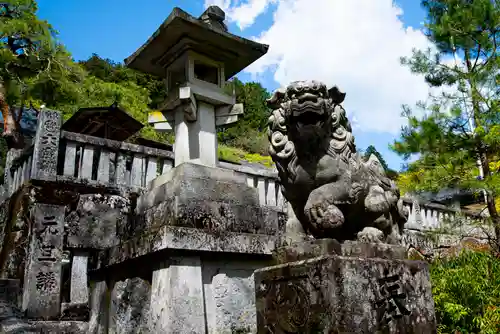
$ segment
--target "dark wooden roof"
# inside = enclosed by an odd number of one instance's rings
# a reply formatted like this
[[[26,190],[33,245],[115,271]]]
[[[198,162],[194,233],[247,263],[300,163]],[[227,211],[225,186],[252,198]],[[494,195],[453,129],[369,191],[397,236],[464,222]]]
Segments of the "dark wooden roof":
[[[455,188],[444,188],[437,192],[428,192],[424,191],[415,193],[412,194],[424,202],[436,203],[444,205],[448,205],[456,201],[460,202],[462,206],[478,203],[484,201],[482,196],[477,196],[472,190],[468,190]]]
[[[124,61],[127,66],[145,73],[165,77],[165,67],[168,66],[168,61],[174,61],[177,56],[187,49],[191,49],[210,58],[225,63],[225,75],[227,80],[267,53],[268,45],[249,40],[227,32],[206,21],[204,15],[198,19],[176,7],[167,18],[146,42],[135,52]],[[223,16],[223,12],[219,9],[222,13],[217,14]],[[189,42],[183,42],[187,38]],[[181,49],[175,51],[176,47]]]
[[[139,131],[143,128],[143,124],[135,119],[122,109],[116,103],[108,107],[101,107],[81,108],[62,125],[62,130],[89,135],[97,137],[119,141],[124,141]]]

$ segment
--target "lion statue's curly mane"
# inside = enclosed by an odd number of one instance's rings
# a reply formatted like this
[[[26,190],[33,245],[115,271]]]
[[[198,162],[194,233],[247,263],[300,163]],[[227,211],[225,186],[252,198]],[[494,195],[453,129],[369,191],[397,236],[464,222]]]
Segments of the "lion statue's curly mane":
[[[401,201],[399,191],[394,182],[387,177],[378,159],[373,155],[365,162],[357,153],[350,123],[341,104],[346,96],[336,87],[329,89],[321,82],[313,81],[298,81],[291,83],[288,87],[276,90],[267,102],[272,111],[268,124],[269,152],[276,165],[283,188],[283,194],[291,206],[295,215],[307,233],[317,238],[334,238],[341,241],[359,239],[372,242],[400,243],[400,233],[408,215]]]

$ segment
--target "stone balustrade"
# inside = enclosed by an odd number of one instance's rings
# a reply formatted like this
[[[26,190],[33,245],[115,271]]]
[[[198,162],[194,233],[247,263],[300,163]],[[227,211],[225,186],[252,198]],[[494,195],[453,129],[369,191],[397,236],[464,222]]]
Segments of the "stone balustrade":
[[[161,174],[165,174],[175,165],[173,152],[144,146],[65,131],[55,132],[58,142],[57,154],[52,157],[44,157],[52,160],[56,166],[53,175],[44,175],[43,179],[57,181],[109,187],[126,187],[138,192],[142,192],[149,187],[151,181]],[[285,209],[285,202],[280,189],[279,180],[276,172],[266,168],[256,169],[251,167],[224,162],[219,162],[219,168],[230,169],[245,175],[248,185],[258,189],[260,204]],[[33,160],[35,146],[41,147],[36,142],[47,140],[41,136],[35,138],[34,144],[21,151],[11,152],[7,160],[4,187],[4,197],[8,197],[21,188],[23,184],[37,178],[37,172]]]
[[[469,230],[477,228],[477,223],[485,218],[480,215],[466,211],[449,208],[443,205],[428,203],[419,203],[417,200],[403,199],[405,207],[408,209],[409,213],[408,221],[405,225],[405,229],[415,230],[425,232],[425,231],[442,230],[450,230],[450,228],[469,229]]]
[[[493,235],[493,231],[487,226],[481,222],[485,219],[483,216],[463,210],[452,209],[442,205],[429,203],[420,203],[416,200],[404,199],[404,205],[409,211],[409,216],[403,232],[403,243],[409,250],[411,255],[413,250],[417,250],[420,255],[431,256],[439,256],[455,246],[459,245],[462,241],[467,240],[484,245],[488,243],[489,236]]]
[[[233,170],[246,176],[247,184],[251,187],[257,188],[259,192],[259,199],[261,205],[275,206],[284,210],[286,207],[285,200],[282,194],[277,173],[269,169],[256,169],[251,167],[233,164],[225,162],[219,162],[219,167]]]
[[[4,187],[5,195],[9,196],[18,190],[25,182],[30,180],[31,176],[32,165],[33,151],[34,146],[30,145],[24,149],[15,151],[9,152],[9,156],[6,161],[11,163],[5,167],[5,174]]]
[[[168,172],[173,167],[173,152],[122,142],[69,132],[61,131],[61,147],[57,174],[68,178],[72,178],[80,182],[96,182],[105,185],[127,186],[137,188],[146,188],[149,182],[161,174]]]

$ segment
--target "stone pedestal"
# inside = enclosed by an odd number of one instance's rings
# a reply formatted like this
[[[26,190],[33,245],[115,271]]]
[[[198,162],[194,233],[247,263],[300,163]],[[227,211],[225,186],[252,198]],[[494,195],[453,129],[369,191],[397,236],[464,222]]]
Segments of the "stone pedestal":
[[[191,257],[170,258],[169,263],[165,263],[160,269],[153,272],[152,291],[150,311],[150,332],[155,333],[205,333],[205,320],[204,303],[201,262],[200,258],[195,256]]]
[[[426,262],[397,259],[401,247],[378,244],[361,244],[349,243],[342,246],[342,253],[353,255],[352,257],[333,254],[331,247],[323,256],[312,253],[316,257],[257,270],[255,276],[258,333],[404,333],[437,333],[428,267]],[[373,257],[383,253],[388,258]],[[389,260],[391,252],[396,257]]]
[[[156,186],[140,197],[137,202],[137,213],[145,215],[145,228],[150,229],[166,225],[201,229],[216,233],[232,232],[245,233],[253,233],[269,235],[277,235],[279,231],[279,222],[284,220],[284,214],[276,208],[260,206],[258,190],[247,185],[245,175],[226,169],[209,167],[191,163],[184,163],[172,169],[167,175],[158,177],[163,179],[163,184],[159,181],[153,182]]]
[[[253,270],[272,265],[272,255],[284,227],[284,213],[277,208],[259,205],[258,190],[247,185],[246,177],[233,171],[188,163],[184,163],[172,169],[165,177],[165,183],[157,185],[137,199],[136,213],[144,217],[140,233],[137,237],[102,251],[98,254],[95,274],[102,273],[109,278],[117,267],[132,260],[139,264],[144,272],[151,272],[150,301],[141,298],[142,311],[139,302],[118,307],[124,295],[116,287],[110,293],[111,304],[107,302],[103,292],[96,287],[92,288],[90,327],[92,333],[100,333],[105,329],[122,333],[132,333],[132,326],[124,325],[130,314],[134,314],[135,328],[148,328],[150,333],[198,333],[202,334],[235,333],[256,333],[255,292]],[[102,308],[108,310],[109,316],[101,317]],[[137,285],[133,291],[145,290]],[[143,321],[148,318],[147,324]]]

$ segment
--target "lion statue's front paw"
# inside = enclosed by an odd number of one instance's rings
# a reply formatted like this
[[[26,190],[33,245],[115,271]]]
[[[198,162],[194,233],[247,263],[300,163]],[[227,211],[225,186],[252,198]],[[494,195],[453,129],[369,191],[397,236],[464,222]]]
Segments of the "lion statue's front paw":
[[[344,224],[344,216],[341,210],[335,205],[323,200],[324,201],[308,201],[304,209],[305,216],[308,220],[313,228],[317,230],[329,230],[336,229],[340,227]]]
[[[357,234],[357,240],[364,243],[382,243],[384,240],[384,234],[381,230],[371,227],[365,227],[362,231]]]

